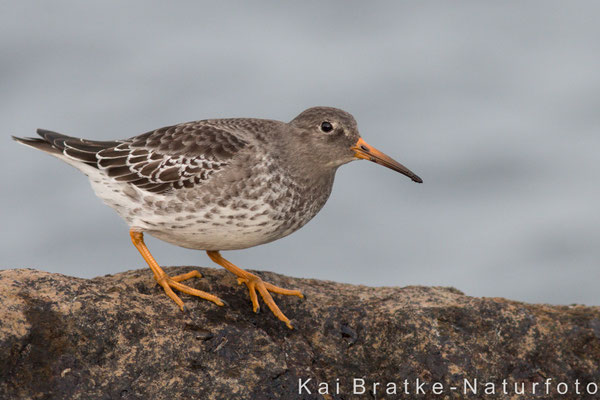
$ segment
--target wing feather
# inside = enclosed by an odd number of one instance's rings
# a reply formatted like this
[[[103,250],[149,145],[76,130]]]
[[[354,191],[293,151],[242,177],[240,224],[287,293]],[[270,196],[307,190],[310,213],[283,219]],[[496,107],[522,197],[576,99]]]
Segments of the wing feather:
[[[161,193],[183,188],[191,188],[209,180],[212,175],[229,164],[234,155],[248,145],[247,141],[243,140],[230,128],[220,126],[219,120],[205,121],[187,123],[161,128],[124,141],[115,146],[100,150],[96,153],[98,168],[106,172],[120,181],[128,182],[150,192]]]
[[[185,123],[161,128],[129,139],[112,141],[96,141],[76,138],[45,130],[38,130],[38,133],[49,146],[49,150],[61,152],[67,157],[87,164],[106,172],[111,177],[118,181],[130,183],[144,190],[156,193],[162,193],[183,188],[190,188],[208,181],[212,175],[231,163],[232,158],[249,144],[240,133],[241,126],[236,126],[235,120],[205,120]]]

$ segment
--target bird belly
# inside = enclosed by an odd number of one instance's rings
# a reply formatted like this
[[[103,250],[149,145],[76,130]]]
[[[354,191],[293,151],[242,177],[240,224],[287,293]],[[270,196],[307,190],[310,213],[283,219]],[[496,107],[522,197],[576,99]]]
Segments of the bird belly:
[[[154,211],[142,218],[145,231],[162,240],[183,247],[202,250],[230,250],[247,248],[270,242],[288,235],[300,228],[314,216],[318,210],[311,212],[305,209],[293,208],[293,201],[279,202],[276,208],[269,198],[252,201],[234,201],[225,206],[201,207],[195,210],[188,209],[181,212],[169,212],[165,214]]]
[[[310,201],[306,201],[306,194],[296,191],[285,190],[277,185],[269,185],[269,189],[254,197],[243,194],[239,197],[228,197],[222,193],[213,193],[209,199],[204,192],[189,192],[188,195],[175,196],[167,194],[149,194],[128,183],[117,182],[99,171],[86,171],[96,195],[112,208],[127,222],[131,229],[146,232],[159,239],[181,247],[202,250],[227,250],[242,249],[270,242],[288,235],[300,228],[316,215],[325,202],[329,194],[328,190],[321,196],[312,197]]]
[[[278,239],[267,233],[270,227],[267,225],[259,229],[252,227],[243,227],[232,225],[210,226],[206,226],[206,224],[193,224],[190,226],[156,230],[156,229],[147,230],[148,233],[157,238],[172,244],[182,247],[200,250],[227,250],[242,249],[259,245]]]

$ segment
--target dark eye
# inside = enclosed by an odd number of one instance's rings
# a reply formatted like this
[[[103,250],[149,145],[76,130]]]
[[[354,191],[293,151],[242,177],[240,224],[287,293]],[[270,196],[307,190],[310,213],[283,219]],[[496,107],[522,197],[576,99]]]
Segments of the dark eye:
[[[323,132],[329,132],[333,130],[333,127],[331,123],[327,121],[324,122],[323,121],[320,127]]]

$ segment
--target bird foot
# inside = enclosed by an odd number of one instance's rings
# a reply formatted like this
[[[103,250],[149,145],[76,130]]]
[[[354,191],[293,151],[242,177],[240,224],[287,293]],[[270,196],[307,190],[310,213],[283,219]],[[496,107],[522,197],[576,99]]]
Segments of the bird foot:
[[[254,312],[259,312],[259,306],[256,291],[258,290],[263,300],[276,317],[287,325],[288,328],[293,329],[290,321],[277,306],[269,292],[277,293],[285,295],[292,295],[304,298],[303,294],[297,290],[284,289],[263,281],[261,278],[238,267],[221,256],[219,251],[209,250],[207,253],[211,260],[220,265],[238,277],[238,284],[245,284],[248,288]]]
[[[210,301],[222,307],[225,303],[219,298],[206,292],[190,287],[179,282],[195,277],[202,277],[199,271],[195,270],[184,274],[177,275],[173,277],[168,276],[158,264],[146,246],[143,239],[143,233],[138,231],[130,230],[130,234],[132,242],[146,261],[151,269],[158,284],[162,286],[166,294],[184,311],[184,302],[174,293],[173,289],[177,289],[178,291],[202,298]]]
[[[247,276],[237,278],[238,284],[245,284],[248,288],[251,301],[255,313],[259,312],[260,308],[256,292],[258,290],[263,300],[276,317],[283,322],[284,322],[289,329],[293,329],[290,320],[284,315],[271,296],[270,292],[286,295],[292,295],[304,298],[303,294],[297,290],[292,290],[279,287],[264,281],[259,277],[244,270]]]
[[[184,302],[174,293],[173,289],[176,289],[181,292],[202,298],[210,301],[222,307],[225,303],[219,298],[211,294],[180,283],[185,280],[195,277],[201,278],[202,276],[199,271],[196,270],[183,274],[171,277],[164,273],[159,277],[155,277],[158,284],[162,286],[168,296],[179,306],[182,311],[184,310]]]

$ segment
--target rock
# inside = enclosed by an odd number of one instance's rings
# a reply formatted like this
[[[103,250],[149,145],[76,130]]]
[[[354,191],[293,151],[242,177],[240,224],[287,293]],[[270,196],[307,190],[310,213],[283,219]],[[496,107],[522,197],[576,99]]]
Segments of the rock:
[[[600,385],[600,307],[532,305],[498,298],[472,298],[453,288],[432,287],[376,288],[323,281],[291,278],[268,272],[257,273],[278,286],[302,289],[307,300],[277,295],[273,297],[296,327],[291,331],[267,310],[253,314],[245,286],[238,286],[233,276],[224,270],[200,268],[203,278],[189,281],[190,285],[220,296],[229,304],[221,308],[207,301],[181,294],[188,310],[182,313],[154,282],[148,268],[88,280],[28,269],[0,271],[0,399],[302,399],[485,398],[504,399],[559,398],[590,398],[595,385]],[[191,268],[166,268],[169,274],[188,272]],[[527,394],[519,395],[522,386]],[[495,396],[485,394],[493,389]]]

